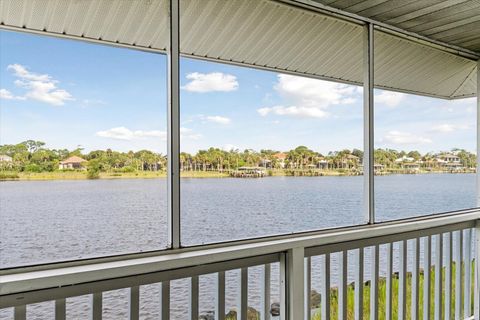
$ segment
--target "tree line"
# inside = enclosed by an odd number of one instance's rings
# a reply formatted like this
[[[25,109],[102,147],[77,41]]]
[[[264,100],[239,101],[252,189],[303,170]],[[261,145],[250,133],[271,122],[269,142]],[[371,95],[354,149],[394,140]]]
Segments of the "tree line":
[[[363,151],[358,149],[349,150],[333,151],[323,154],[312,150],[305,146],[299,146],[294,149],[283,152],[276,150],[265,149],[258,151],[251,149],[242,150],[234,149],[228,151],[213,147],[206,150],[200,150],[194,154],[180,152],[180,166],[182,171],[216,171],[233,170],[243,167],[263,167],[271,169],[297,169],[316,168],[320,167],[324,169],[358,169],[362,162]],[[123,152],[114,151],[110,149],[102,150],[96,150],[84,153],[82,148],[77,148],[73,150],[63,149],[50,149],[46,147],[44,142],[29,140],[16,144],[10,144],[0,145],[0,156],[5,155],[11,157],[12,161],[0,161],[1,169],[22,172],[50,172],[59,170],[60,162],[72,156],[77,156],[86,160],[85,167],[98,172],[126,172],[149,171],[166,171],[167,160],[166,155],[146,150]],[[396,159],[408,158],[422,165],[431,167],[435,165],[435,159],[446,152],[422,154],[418,151],[401,151],[390,149],[375,149],[374,154],[376,164],[389,168],[396,168],[403,164]],[[449,153],[454,153],[460,160],[463,167],[468,168],[476,167],[476,155],[461,149],[451,149]]]
[[[166,156],[161,154],[146,150],[123,152],[114,151],[110,149],[102,150],[95,150],[84,154],[82,147],[73,150],[63,149],[50,149],[45,147],[45,142],[30,140],[13,145],[0,145],[0,156],[5,155],[12,158],[11,162],[2,161],[3,169],[8,169],[20,172],[52,172],[58,170],[60,162],[72,156],[77,156],[85,160],[84,166],[100,171],[105,172],[119,171],[123,172],[144,171],[157,171],[164,170],[166,166]]]

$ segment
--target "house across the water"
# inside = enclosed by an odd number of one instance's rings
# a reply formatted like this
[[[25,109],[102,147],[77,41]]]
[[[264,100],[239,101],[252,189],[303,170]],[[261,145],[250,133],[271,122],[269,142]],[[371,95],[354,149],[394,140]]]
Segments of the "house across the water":
[[[64,160],[59,163],[59,169],[63,170],[66,169],[84,169],[82,163],[86,162],[86,160],[80,157],[76,156],[72,156]]]
[[[273,155],[273,156],[278,162],[279,167],[283,169],[284,167],[285,169],[285,163],[287,158],[287,154],[283,152],[280,152]]]
[[[448,154],[443,154],[437,157],[436,160],[439,166],[444,168],[448,170],[459,170],[463,168],[460,157],[457,157],[459,156],[453,154],[447,153]]]
[[[13,161],[12,157],[11,157],[7,155],[0,155],[0,162],[11,162]]]

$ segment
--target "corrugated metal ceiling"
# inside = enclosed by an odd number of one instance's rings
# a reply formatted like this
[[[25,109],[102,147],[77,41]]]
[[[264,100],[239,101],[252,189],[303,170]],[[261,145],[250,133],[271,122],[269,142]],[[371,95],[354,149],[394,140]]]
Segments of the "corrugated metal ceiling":
[[[437,40],[462,47],[473,51],[480,52],[480,0],[313,0],[315,1],[336,8],[381,22]]]
[[[274,70],[361,85],[363,77],[363,34],[361,25],[269,0],[181,0],[181,51],[183,55]],[[18,29],[124,45],[138,48],[165,51],[168,44],[168,9],[166,0],[104,0],[100,1],[86,0],[1,0],[0,5],[0,22],[4,28]],[[476,62],[442,50],[377,31],[376,42],[375,78],[377,87],[446,98],[473,96],[476,91]]]

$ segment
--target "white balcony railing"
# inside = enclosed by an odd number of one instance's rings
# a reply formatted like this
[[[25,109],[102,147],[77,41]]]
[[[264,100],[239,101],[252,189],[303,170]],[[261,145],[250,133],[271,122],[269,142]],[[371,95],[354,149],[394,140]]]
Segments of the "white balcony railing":
[[[199,319],[200,299],[205,289],[201,280],[206,277],[214,278],[214,286],[208,286],[207,296],[212,297],[215,319],[272,319],[271,302],[276,302],[281,319],[361,319],[365,318],[406,319],[463,319],[479,317],[479,291],[478,282],[479,268],[480,210],[470,210],[451,214],[297,235],[242,241],[234,243],[168,251],[161,254],[139,257],[118,257],[2,271],[0,275],[0,307],[7,316],[17,320],[29,318],[29,308],[39,303],[50,301],[50,318],[66,320],[69,298],[88,295],[88,304],[84,311],[93,319],[109,318],[104,298],[112,290],[126,289],[128,299],[126,316],[130,319]],[[172,294],[172,284],[179,279],[188,282],[188,303],[173,311],[171,305],[179,295]],[[143,299],[157,300],[159,313],[142,313]],[[228,313],[225,302],[236,295],[236,313]],[[259,291],[253,295],[248,273],[255,274]],[[236,285],[229,287],[227,273],[237,272]],[[144,288],[151,284],[158,284],[158,290],[146,295]],[[271,293],[272,287],[280,295],[273,300]],[[249,310],[249,304],[256,304],[256,311]],[[318,283],[320,292],[311,291]],[[228,292],[235,287],[236,293]]]

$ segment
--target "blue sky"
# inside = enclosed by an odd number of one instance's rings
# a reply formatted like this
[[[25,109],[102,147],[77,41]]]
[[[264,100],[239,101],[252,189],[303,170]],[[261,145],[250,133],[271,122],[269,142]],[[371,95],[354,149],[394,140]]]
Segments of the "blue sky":
[[[81,145],[86,151],[109,148],[121,151],[147,149],[166,153],[166,57],[162,55],[66,40],[12,32],[0,31],[0,144],[16,143],[29,139],[45,141],[48,147],[73,149]],[[299,145],[305,145],[321,153],[348,148],[362,148],[362,103],[361,88],[341,84],[189,59],[181,59],[181,107],[182,151],[192,152],[212,146],[223,148],[288,150]],[[446,150],[457,147],[475,151],[475,99],[449,101],[376,90],[375,119],[376,123],[375,146],[426,152]]]

